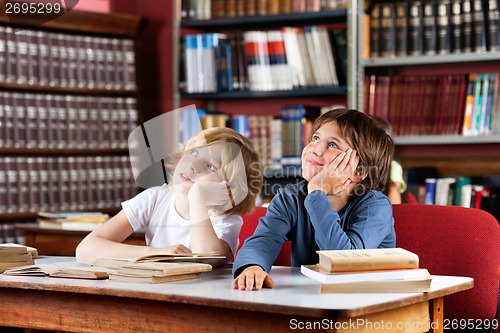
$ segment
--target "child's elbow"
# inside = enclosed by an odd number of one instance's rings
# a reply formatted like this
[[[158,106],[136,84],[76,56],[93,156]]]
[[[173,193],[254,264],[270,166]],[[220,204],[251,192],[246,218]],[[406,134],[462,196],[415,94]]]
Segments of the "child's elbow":
[[[84,239],[82,242],[80,242],[76,248],[75,253],[75,257],[78,262],[92,263],[92,260],[89,253],[88,248]]]

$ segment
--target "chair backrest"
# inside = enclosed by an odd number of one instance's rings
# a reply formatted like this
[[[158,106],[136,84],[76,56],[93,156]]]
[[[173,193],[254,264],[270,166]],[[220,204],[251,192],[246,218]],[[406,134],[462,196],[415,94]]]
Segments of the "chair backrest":
[[[241,247],[246,239],[253,234],[258,224],[260,218],[266,214],[267,208],[258,206],[252,214],[243,215],[243,225],[240,231],[239,236],[239,241],[238,252]],[[280,266],[290,266],[290,256],[291,246],[289,241],[286,241],[283,245],[281,250],[273,265]]]
[[[493,319],[497,310],[499,290],[500,238],[500,227],[498,221],[487,212],[477,209],[454,206],[446,206],[403,204],[393,206],[396,235],[396,245],[418,254],[420,259],[420,267],[427,268],[431,274],[474,277],[474,288],[469,290],[445,297],[444,308],[444,317],[452,319]]]

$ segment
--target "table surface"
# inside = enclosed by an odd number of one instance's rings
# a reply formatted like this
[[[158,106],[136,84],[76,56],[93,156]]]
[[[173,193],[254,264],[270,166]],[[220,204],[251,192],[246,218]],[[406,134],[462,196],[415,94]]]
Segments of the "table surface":
[[[180,281],[160,284],[146,284],[119,282],[107,280],[86,280],[43,277],[0,276],[0,298],[2,288],[32,289],[63,292],[124,297],[199,305],[246,310],[318,317],[333,316],[355,317],[375,313],[441,297],[473,287],[473,279],[468,277],[433,276],[431,291],[424,293],[352,293],[340,294],[319,292],[319,283],[301,274],[299,268],[283,267],[275,266],[271,273],[276,286],[272,289],[263,289],[259,291],[242,291],[231,289],[232,276],[230,267],[217,268],[202,275],[201,279]],[[36,260],[36,264],[67,261],[75,260],[71,257],[42,257]]]

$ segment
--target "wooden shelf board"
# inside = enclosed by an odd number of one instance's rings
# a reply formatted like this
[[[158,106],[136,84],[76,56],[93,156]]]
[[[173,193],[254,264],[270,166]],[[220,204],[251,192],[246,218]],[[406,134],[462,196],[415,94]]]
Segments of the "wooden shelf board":
[[[500,156],[403,156],[398,159],[404,168],[434,167],[440,175],[447,175],[451,176],[455,175],[468,176],[500,176]]]
[[[43,29],[89,34],[112,35],[119,37],[135,38],[144,25],[145,21],[141,17],[133,15],[113,13],[102,13],[72,10],[44,23],[43,23],[41,14],[36,14],[19,16],[14,18],[7,16],[4,4],[0,5],[0,24],[7,24],[23,28],[35,27]]]
[[[347,88],[344,86],[337,86],[333,87],[319,87],[298,89],[283,91],[237,91],[213,93],[193,93],[189,94],[185,93],[180,94],[182,99],[202,99],[206,100],[215,99],[227,99],[264,98],[262,99],[269,98],[296,97],[339,96],[343,96],[347,94]]]
[[[260,15],[228,18],[222,18],[206,20],[184,20],[179,23],[182,28],[202,29],[207,30],[215,30],[235,28],[255,28],[256,25],[269,27],[296,24],[304,25],[311,24],[320,24],[343,23],[347,21],[347,9],[338,9],[336,10],[313,12],[270,15],[258,16]]]

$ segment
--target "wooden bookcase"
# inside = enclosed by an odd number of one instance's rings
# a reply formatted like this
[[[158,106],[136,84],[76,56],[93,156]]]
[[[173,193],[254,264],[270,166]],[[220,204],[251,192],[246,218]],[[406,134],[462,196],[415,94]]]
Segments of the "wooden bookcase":
[[[137,48],[138,37],[145,22],[140,17],[121,14],[105,14],[72,10],[53,20],[40,25],[31,18],[18,18],[12,23],[3,11],[0,15],[0,74],[6,76],[0,82],[1,109],[0,126],[0,191],[0,225],[9,223],[35,220],[38,210],[94,210],[115,213],[119,210],[120,202],[130,197],[138,191],[133,181],[128,160],[127,138],[130,131],[143,121],[140,109]],[[16,116],[9,126],[5,120],[12,115]],[[18,57],[11,57],[14,51],[18,52]],[[50,133],[53,127],[58,131]],[[8,66],[18,66],[14,70]]]
[[[357,43],[349,38],[357,28],[357,14],[351,10],[351,1],[348,2],[348,8],[343,8],[313,12],[267,15],[214,18],[208,20],[182,19],[180,13],[181,1],[177,1],[177,5],[173,7],[177,12],[174,19],[174,36],[176,40],[174,62],[174,86],[179,87],[179,69],[177,64],[181,64],[180,40],[184,32],[193,33],[201,33],[220,32],[229,34],[235,31],[272,30],[279,30],[283,27],[302,27],[314,25],[327,25],[334,29],[347,28],[347,55],[348,63],[346,77],[348,83],[355,78],[356,72]],[[176,107],[193,104],[202,109],[213,109],[229,115],[263,115],[280,116],[280,106],[293,104],[326,105],[336,104],[348,105],[352,103],[348,89],[358,89],[354,84],[333,86],[307,87],[290,90],[262,91],[254,91],[250,90],[208,93],[187,93],[177,88],[175,95]],[[273,194],[266,191],[274,192],[277,187],[300,180],[300,169],[292,167],[286,167],[279,170],[266,170],[264,175],[265,181],[263,192],[265,197]],[[177,132],[173,140],[179,140]]]
[[[500,72],[498,64],[500,57],[500,51],[488,49],[479,51],[457,52],[437,52],[433,54],[410,55],[385,57],[370,57],[369,53],[370,35],[370,21],[367,16],[366,1],[361,0],[357,2],[358,30],[357,40],[360,46],[357,67],[357,79],[351,83],[356,86],[357,95],[355,97],[357,108],[363,109],[365,105],[365,100],[368,93],[365,88],[365,77],[370,74],[391,76],[418,75],[436,76],[461,74],[465,76],[472,73]],[[427,134],[396,136],[395,141],[399,158],[404,168],[429,167],[434,167],[440,175],[461,176],[500,176],[500,133],[493,133],[489,135],[473,136],[464,136],[462,132],[452,135]],[[399,111],[404,115],[408,115],[409,108],[403,108]],[[418,1],[411,1],[406,3],[410,6]],[[411,22],[406,20],[408,30]],[[415,103],[424,103],[422,99]],[[453,38],[453,34],[448,37]]]

